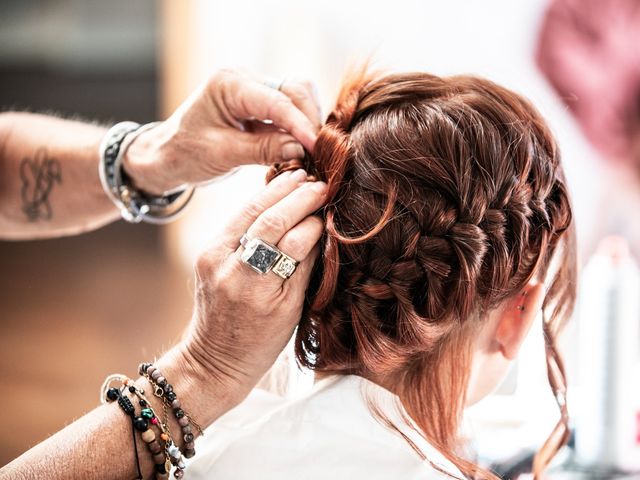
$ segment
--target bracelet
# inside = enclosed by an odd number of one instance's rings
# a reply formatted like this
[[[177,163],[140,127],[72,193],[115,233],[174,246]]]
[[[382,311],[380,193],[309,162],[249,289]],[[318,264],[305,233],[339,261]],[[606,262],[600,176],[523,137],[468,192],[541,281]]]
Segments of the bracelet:
[[[137,445],[135,441],[135,429],[139,432],[151,455],[153,460],[156,480],[168,480],[173,464],[176,468],[173,476],[178,479],[183,477],[186,466],[179,449],[173,441],[168,423],[165,414],[165,420],[161,421],[159,417],[146,398],[143,390],[136,386],[134,381],[121,374],[109,375],[103,384],[101,399],[105,401],[113,401],[117,400],[124,412],[131,417],[134,429],[134,445],[137,454]],[[135,415],[135,409],[132,402],[126,394],[127,391],[136,397],[141,407],[140,415]],[[121,382],[121,387],[117,388],[109,386],[115,381]],[[160,433],[157,437],[152,427],[157,427]],[[138,472],[140,472],[139,463],[137,459]],[[121,406],[125,404],[126,408]]]
[[[135,386],[133,380],[127,379],[124,384],[128,386],[129,391],[137,396],[142,407],[139,417],[133,420],[137,425],[138,430],[142,432],[141,435],[153,456],[156,470],[156,478],[167,478],[173,464],[176,468],[174,475],[175,478],[182,478],[186,467],[180,451],[173,441],[167,419],[165,414],[164,421],[161,421],[153,408],[146,399],[144,395],[144,391]],[[155,434],[151,428],[151,424],[157,426],[160,430],[160,438],[164,443],[165,455],[157,451],[156,445],[159,445]]]
[[[135,409],[131,401],[121,390],[114,388],[109,388],[104,395],[101,395],[101,401],[116,401],[123,412],[132,419],[132,432],[136,467],[137,471],[137,475],[136,479],[142,480],[143,478],[140,467],[136,436]],[[108,379],[104,383],[108,385]],[[103,390],[105,388],[103,384]]]
[[[142,376],[146,377],[154,388],[154,393],[157,397],[162,398],[165,415],[168,408],[171,408],[177,421],[181,428],[184,442],[183,456],[187,458],[192,458],[195,454],[195,436],[192,428],[195,427],[200,435],[204,435],[202,428],[199,425],[182,407],[181,403],[171,385],[161,373],[157,367],[149,363],[141,363],[139,366],[139,372]]]
[[[99,174],[102,186],[108,196],[120,210],[122,218],[131,223],[138,223],[142,221],[154,224],[164,224],[175,218],[189,202],[193,195],[195,188],[191,187],[182,188],[159,196],[150,195],[134,187],[131,180],[123,169],[122,162],[127,149],[132,142],[142,133],[156,126],[159,122],[143,125],[133,122],[122,122],[111,127],[105,136],[99,148],[100,159],[99,166]]]
[[[137,456],[136,429],[139,433],[153,458],[156,480],[168,480],[172,464],[175,468],[173,474],[176,479],[182,478],[186,467],[184,458],[192,458],[195,454],[194,442],[195,438],[193,427],[197,428],[197,433],[203,434],[202,428],[198,424],[183,408],[172,386],[154,365],[146,362],[139,365],[139,373],[148,380],[153,389],[154,395],[162,399],[162,418],[158,415],[146,397],[144,390],[137,386],[133,380],[122,374],[114,374],[107,377],[104,382],[101,389],[101,403],[117,401],[124,413],[131,418],[133,428],[134,446],[136,453],[136,463],[140,477],[140,471],[139,460]],[[180,428],[179,436],[184,442],[184,451],[179,448],[170,430],[168,409],[171,408]],[[139,415],[136,415],[133,403],[127,394],[137,399],[141,409]],[[120,382],[120,388],[111,386],[115,382]],[[153,427],[159,429],[159,436],[154,432]]]

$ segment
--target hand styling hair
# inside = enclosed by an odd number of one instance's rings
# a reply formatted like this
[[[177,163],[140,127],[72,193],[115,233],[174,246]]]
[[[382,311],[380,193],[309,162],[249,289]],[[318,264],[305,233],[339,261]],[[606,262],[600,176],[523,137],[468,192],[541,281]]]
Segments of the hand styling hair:
[[[575,294],[576,263],[570,202],[556,143],[538,112],[524,98],[487,80],[470,76],[440,77],[418,72],[374,77],[363,72],[350,77],[340,93],[337,105],[320,132],[315,150],[307,161],[276,165],[270,170],[269,179],[285,170],[303,167],[312,175],[328,183],[330,203],[321,211],[327,227],[321,242],[322,258],[316,266],[296,340],[298,359],[303,365],[322,372],[396,378],[398,397],[422,434],[470,478],[496,478],[460,456],[459,427],[469,375],[473,333],[490,309],[522,290],[534,276],[548,283],[543,315],[549,380],[561,410],[561,420],[533,462],[537,478],[568,436],[564,368],[556,347],[557,330],[572,311]]]

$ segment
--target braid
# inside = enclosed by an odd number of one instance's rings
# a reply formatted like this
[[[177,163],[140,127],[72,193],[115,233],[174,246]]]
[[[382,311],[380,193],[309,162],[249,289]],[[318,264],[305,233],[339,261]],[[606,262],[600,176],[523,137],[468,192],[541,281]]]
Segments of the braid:
[[[456,455],[457,433],[468,375],[468,353],[473,330],[486,312],[520,290],[536,275],[544,277],[558,246],[565,240],[567,254],[547,294],[545,305],[555,305],[544,323],[550,382],[555,394],[565,389],[564,369],[554,341],[560,322],[570,313],[575,292],[575,259],[566,232],[571,226],[571,209],[555,143],[536,110],[521,97],[488,81],[466,76],[443,78],[422,73],[392,75],[376,79],[362,71],[348,82],[340,93],[336,107],[321,130],[313,154],[303,161],[272,166],[268,178],[290,169],[304,167],[312,177],[327,181],[329,202],[321,212],[327,225],[321,241],[322,261],[316,265],[307,294],[307,303],[298,329],[296,347],[299,361],[310,368],[331,373],[370,375],[395,375],[403,378],[402,403],[428,440],[468,474],[495,478]],[[566,438],[566,407],[563,403],[561,422],[536,461],[537,475]]]

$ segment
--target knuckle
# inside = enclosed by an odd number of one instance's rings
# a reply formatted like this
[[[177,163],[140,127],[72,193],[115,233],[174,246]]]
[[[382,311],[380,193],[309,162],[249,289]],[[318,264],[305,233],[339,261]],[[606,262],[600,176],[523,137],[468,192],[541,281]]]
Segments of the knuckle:
[[[267,298],[271,296],[271,286],[266,278],[255,272],[249,267],[238,260],[230,271],[230,280],[233,276],[233,281],[225,282],[231,286],[227,287],[226,296],[229,300],[237,303],[241,303],[246,311],[269,311],[269,306],[263,301]],[[253,285],[250,290],[243,287],[249,284]]]
[[[278,214],[270,213],[263,216],[261,220],[262,227],[267,231],[272,232],[283,232],[287,231],[287,227],[288,225],[286,219],[282,215]]]
[[[271,107],[273,112],[273,110],[289,110],[293,107],[293,103],[290,97],[283,93],[278,91],[279,92],[274,92],[275,96]]]
[[[255,201],[251,201],[245,206],[243,210],[243,217],[247,220],[253,221],[255,219],[264,211],[264,209],[261,204]]]
[[[219,70],[212,74],[208,79],[207,83],[209,87],[219,87],[224,83],[226,74],[223,70]]]
[[[209,280],[212,276],[214,270],[213,265],[213,260],[208,253],[201,253],[196,259],[194,263],[194,270],[197,276],[201,280]]]
[[[233,274],[233,270],[226,270],[221,272],[215,287],[216,292],[219,297],[227,301],[231,302],[235,301],[238,297],[238,290],[236,287],[234,280],[235,275]]]
[[[266,164],[270,159],[272,155],[272,137],[265,136],[256,141],[256,157],[261,163]]]
[[[210,78],[208,83],[210,87],[215,88],[223,89],[228,88],[237,76],[237,73],[233,70],[228,68],[224,68],[215,72]]]
[[[232,257],[229,262],[222,267],[216,278],[215,284],[212,288],[215,292],[216,297],[220,300],[221,304],[233,305],[239,303],[244,303],[242,298],[243,292],[242,285],[246,284],[244,277],[245,274],[244,269],[239,259]]]
[[[307,247],[305,240],[298,235],[288,235],[281,243],[279,248],[285,253],[290,256],[299,261],[301,257],[306,253]]]
[[[309,97],[309,90],[301,83],[293,83],[288,90],[289,96],[296,100],[303,100]]]
[[[323,220],[317,215],[312,215],[308,217],[307,221],[310,225],[313,230],[314,233],[323,231],[325,225]]]

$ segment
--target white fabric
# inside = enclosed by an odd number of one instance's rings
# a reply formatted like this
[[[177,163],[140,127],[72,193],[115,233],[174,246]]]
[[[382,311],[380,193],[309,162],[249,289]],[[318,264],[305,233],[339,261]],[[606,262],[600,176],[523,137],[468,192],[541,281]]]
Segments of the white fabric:
[[[431,462],[460,479],[464,478],[457,468],[447,460],[403,421],[398,406],[397,397],[379,386],[358,376],[335,376],[319,381],[307,395],[292,401],[260,390],[255,390],[242,404],[214,423],[196,443],[197,456],[187,465],[185,478],[191,480],[211,479],[216,480],[320,480],[363,479],[444,480],[452,477],[437,470]],[[427,457],[424,461],[399,433],[381,423],[369,409],[370,402],[408,436]]]

